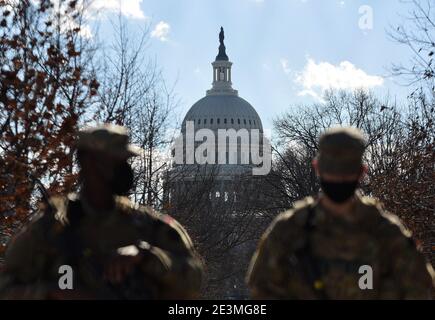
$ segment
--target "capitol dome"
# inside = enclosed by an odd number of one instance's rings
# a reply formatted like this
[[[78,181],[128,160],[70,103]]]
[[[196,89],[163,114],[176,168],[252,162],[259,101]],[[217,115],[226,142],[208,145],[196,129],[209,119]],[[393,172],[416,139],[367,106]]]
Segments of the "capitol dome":
[[[212,88],[206,92],[206,96],[194,103],[185,116],[181,128],[181,134],[172,148],[174,176],[177,170],[182,171],[190,168],[194,175],[198,165],[202,166],[201,170],[207,173],[207,170],[211,170],[217,179],[221,178],[231,180],[237,176],[249,174],[258,168],[264,154],[264,135],[262,122],[258,114],[251,104],[238,95],[238,91],[232,88],[231,73],[232,62],[229,61],[224,43],[224,32],[222,27],[219,36],[220,43],[219,52],[212,64],[213,75]]]
[[[163,189],[163,203],[169,214],[173,214],[175,218],[185,219],[186,225],[201,243],[200,248],[225,248],[226,258],[221,262],[209,264],[207,270],[210,287],[214,292],[215,280],[209,279],[219,279],[223,297],[248,297],[248,290],[243,287],[244,283],[243,273],[246,268],[255,249],[256,241],[250,238],[249,228],[257,229],[257,219],[264,220],[262,212],[257,212],[268,200],[265,196],[267,169],[271,164],[270,144],[264,135],[261,118],[251,104],[239,96],[237,90],[232,88],[231,75],[231,63],[225,51],[223,28],[221,26],[219,52],[212,64],[212,86],[205,96],[192,105],[183,119],[181,133],[175,139],[172,150],[172,166],[164,178]],[[248,234],[244,241],[234,241]]]
[[[231,75],[231,70],[232,62],[229,61],[223,41],[224,37],[223,28],[219,36],[220,41],[219,52],[215,60],[212,64],[213,70],[213,77],[212,88],[206,92],[206,96],[201,99],[194,104],[187,113],[182,123],[182,132],[184,132],[186,127],[186,121],[194,121],[195,130],[205,128],[214,130],[221,129],[233,129],[238,130],[243,128],[248,130],[257,129],[261,132],[263,131],[261,120],[255,109],[244,99],[238,96],[238,92],[232,88]]]
[[[187,113],[183,121],[183,127],[185,127],[185,121],[193,121],[196,129],[207,128],[215,130],[218,129],[228,129],[233,128],[237,130],[242,128],[251,129],[258,129],[262,132],[262,125],[260,117],[252,106],[244,99],[236,95],[207,95],[194,104]]]

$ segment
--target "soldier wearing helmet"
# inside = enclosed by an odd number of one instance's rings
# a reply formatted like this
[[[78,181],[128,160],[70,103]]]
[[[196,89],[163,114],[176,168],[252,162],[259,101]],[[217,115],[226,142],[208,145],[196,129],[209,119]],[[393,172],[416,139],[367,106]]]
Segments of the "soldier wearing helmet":
[[[0,278],[0,297],[10,299],[163,299],[189,299],[198,297],[202,274],[202,266],[195,252],[192,242],[183,227],[174,219],[148,208],[135,205],[126,196],[133,183],[133,172],[127,160],[141,153],[141,149],[129,144],[127,131],[124,127],[113,125],[104,125],[79,131],[77,143],[77,154],[82,185],[78,194],[50,198],[45,209],[10,242],[6,251],[4,272]],[[66,287],[61,285],[61,271],[66,266],[72,270],[72,283]]]
[[[327,130],[320,138],[318,155],[313,161],[314,168],[320,180],[321,192],[317,197],[310,197],[295,203],[293,208],[279,215],[269,227],[261,239],[257,250],[253,256],[247,277],[247,281],[253,298],[266,299],[429,299],[433,291],[434,271],[418,250],[411,239],[411,235],[395,215],[386,212],[377,200],[362,195],[357,188],[367,169],[362,160],[366,142],[361,131],[350,127],[338,127]]]

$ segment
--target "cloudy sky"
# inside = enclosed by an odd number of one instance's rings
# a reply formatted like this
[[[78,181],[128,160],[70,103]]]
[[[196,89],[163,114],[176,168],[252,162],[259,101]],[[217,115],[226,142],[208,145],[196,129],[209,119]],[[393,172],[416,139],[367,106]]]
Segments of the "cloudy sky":
[[[131,26],[132,32],[138,32],[145,24],[150,26],[150,45],[147,50],[163,69],[166,80],[170,83],[176,82],[175,90],[181,102],[179,111],[181,119],[192,104],[205,95],[205,91],[210,88],[212,76],[211,64],[218,52],[218,35],[220,26],[224,27],[227,53],[233,64],[233,87],[254,106],[263,120],[265,128],[270,128],[274,117],[298,104],[321,101],[322,92],[329,88],[339,89],[370,88],[380,95],[403,99],[410,90],[400,86],[387,75],[392,62],[405,62],[409,57],[409,50],[390,40],[386,32],[392,26],[397,26],[410,8],[396,0],[217,0],[121,0],[121,10]],[[105,9],[108,16],[119,8],[119,0],[97,0],[93,6]],[[101,18],[103,26],[99,31],[102,38],[110,38],[109,29],[104,28],[105,19]]]

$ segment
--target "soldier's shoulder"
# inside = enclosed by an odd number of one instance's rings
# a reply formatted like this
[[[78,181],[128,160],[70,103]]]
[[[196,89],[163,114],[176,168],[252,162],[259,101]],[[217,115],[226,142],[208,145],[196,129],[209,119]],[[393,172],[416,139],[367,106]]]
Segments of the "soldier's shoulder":
[[[141,206],[131,201],[126,197],[117,197],[116,202],[118,209],[124,214],[129,216],[132,220],[134,224],[141,225],[145,225],[152,230],[153,235],[162,241],[174,243],[180,243],[189,249],[193,249],[193,244],[187,232],[181,224],[176,219],[169,215],[160,212],[148,206]]]
[[[278,215],[275,221],[276,224],[281,225],[291,224],[297,226],[304,226],[310,209],[315,205],[315,199],[312,197],[307,197],[303,199],[295,202],[292,208]]]
[[[44,215],[43,219],[50,221],[52,216],[55,222],[60,224],[64,226],[70,223],[69,218],[71,217],[68,213],[69,206],[73,206],[79,203],[79,199],[78,195],[74,193],[71,193],[66,195],[52,196],[49,200],[49,204],[45,204],[44,211],[43,215]],[[55,212],[51,212],[52,209]]]
[[[30,216],[28,220],[23,226],[21,230],[21,233],[29,231],[33,232],[44,229],[52,223],[56,221],[63,221],[67,219],[66,214],[66,208],[67,208],[69,199],[68,196],[52,196],[46,201],[39,203],[36,211]]]
[[[412,232],[406,227],[398,216],[394,214],[384,210],[380,212],[383,219],[381,223],[381,228],[383,233],[387,236],[395,237],[402,236],[406,238],[411,239],[412,235]]]
[[[370,207],[377,207],[382,206],[381,200],[380,202],[377,198],[376,198],[364,195],[359,195],[359,197],[361,201],[365,206]]]
[[[385,223],[385,219],[383,215],[385,211],[381,202],[377,199],[372,197],[366,196],[359,194],[358,196],[360,208],[359,212],[362,214],[362,218],[364,219],[366,223],[374,225]]]
[[[266,247],[270,249],[272,248],[274,253],[282,252],[300,247],[302,246],[306,238],[305,226],[308,218],[309,210],[315,203],[315,201],[311,196],[302,200],[295,202],[292,208],[279,214],[268,227],[259,242],[259,250],[267,250]]]
[[[362,196],[360,199],[364,207],[365,213],[367,217],[373,225],[374,229],[375,230],[385,236],[390,237],[405,236],[403,237],[409,238],[412,236],[411,231],[407,229],[401,220],[398,216],[386,210],[382,202],[375,198],[366,196]]]
[[[126,197],[119,196],[115,198],[115,202],[118,210],[122,214],[135,218],[144,218],[141,220],[161,225],[174,226],[180,224],[170,216],[162,213],[148,206],[143,206],[135,203]]]
[[[292,208],[279,214],[274,220],[271,224],[266,232],[266,236],[267,236],[271,242],[274,238],[278,241],[284,241],[285,243],[285,238],[290,238],[286,240],[289,240],[302,235],[308,218],[309,210],[311,208],[315,205],[315,201],[313,197],[308,197],[301,200],[295,202]]]
[[[32,273],[31,268],[37,270],[37,266],[34,265],[36,260],[43,256],[51,248],[53,244],[50,240],[50,236],[53,230],[61,230],[63,226],[54,219],[54,207],[61,207],[65,205],[66,200],[61,197],[51,197],[47,203],[39,205],[38,209],[20,229],[9,242],[5,255],[5,264],[8,269],[27,275]]]

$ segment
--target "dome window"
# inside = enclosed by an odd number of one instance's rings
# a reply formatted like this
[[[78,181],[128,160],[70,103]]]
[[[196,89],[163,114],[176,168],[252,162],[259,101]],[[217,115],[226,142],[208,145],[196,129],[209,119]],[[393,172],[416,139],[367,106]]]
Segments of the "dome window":
[[[234,124],[234,119],[231,119],[231,124]]]
[[[246,126],[247,122],[246,124],[246,119],[244,119],[244,123]]]
[[[255,122],[257,121],[253,120],[254,121],[254,125],[257,123]]]
[[[207,122],[206,119],[204,119],[204,126]]]
[[[214,118],[210,119],[210,124],[213,124],[213,119]]]
[[[224,124],[227,124],[227,120],[228,119],[224,118]]]
[[[198,125],[202,124],[201,123],[201,120],[199,118],[198,120]]]
[[[220,118],[217,119],[217,124],[220,124]]]
[[[251,120],[249,120],[249,125],[251,125]]]
[[[240,119],[238,119],[238,123],[240,126]]]

